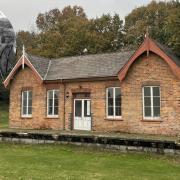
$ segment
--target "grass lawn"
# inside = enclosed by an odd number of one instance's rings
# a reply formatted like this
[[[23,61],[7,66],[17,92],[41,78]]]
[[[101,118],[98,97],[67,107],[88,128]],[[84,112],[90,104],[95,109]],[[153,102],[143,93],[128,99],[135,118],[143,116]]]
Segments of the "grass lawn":
[[[25,145],[4,143],[0,143],[0,180],[9,179],[53,179],[83,180],[100,179],[106,180],[117,179],[128,180],[138,179],[147,180],[149,179],[166,180],[180,179],[180,157],[175,156],[171,157],[159,155],[141,154],[128,154],[117,152],[112,152],[96,150],[91,148],[63,145]],[[0,128],[8,128],[8,105],[0,103]]]
[[[176,179],[180,179],[180,157],[175,156],[171,157],[158,155],[140,154],[128,154],[117,152],[110,152],[97,150],[93,149],[74,146],[62,145],[19,145],[3,143],[0,143],[0,179],[74,179],[80,180],[101,179],[107,180],[114,179],[121,179],[125,180],[142,179],[150,180],[155,179],[161,180],[169,179],[171,180]]]
[[[8,104],[4,103],[1,103],[0,101],[0,128],[7,128],[8,126]]]

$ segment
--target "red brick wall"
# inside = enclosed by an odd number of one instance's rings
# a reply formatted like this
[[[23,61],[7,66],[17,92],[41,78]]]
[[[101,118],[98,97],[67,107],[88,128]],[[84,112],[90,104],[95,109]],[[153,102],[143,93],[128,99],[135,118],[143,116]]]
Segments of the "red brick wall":
[[[121,85],[120,84],[119,80],[114,80],[112,81],[101,81],[91,82],[67,83],[66,86],[66,91],[70,92],[70,96],[67,100],[66,98],[66,129],[70,129],[69,125],[69,112],[70,114],[73,110],[72,104],[73,100],[73,90],[76,89],[80,91],[83,89],[89,89],[90,93],[91,101],[91,113],[93,114],[92,121],[92,130],[97,131],[116,131],[120,129],[120,126],[118,125],[121,125],[121,130],[124,129],[121,122],[119,121],[111,121],[106,119],[106,88],[109,87],[115,87],[115,86],[119,87]],[[80,88],[78,87],[81,87],[81,89]]]
[[[128,73],[126,79],[121,83],[122,99],[122,120],[110,120],[106,118],[106,88],[111,87],[120,86],[119,80],[106,81],[74,82],[63,84],[57,84],[60,91],[60,96],[59,117],[56,119],[48,119],[46,116],[46,91],[49,87],[49,85],[39,84],[29,68],[25,68],[25,70],[19,72],[15,77],[11,84],[10,97],[10,127],[25,128],[43,128],[62,129],[71,130],[73,123],[72,112],[73,114],[73,93],[82,91],[90,92],[91,102],[91,106],[93,115],[92,130],[95,131],[124,132],[135,133],[164,134],[175,135],[180,134],[180,82],[172,73],[168,65],[161,59],[158,56],[152,55],[148,58],[145,56],[140,58],[133,64]],[[145,85],[160,85],[161,89],[161,117],[160,121],[148,121],[143,120],[142,91],[142,87]],[[20,114],[21,112],[21,90],[25,87],[33,87],[33,111],[32,118],[28,119],[21,118]],[[64,92],[70,97],[66,97],[64,102]],[[65,113],[64,110],[64,105],[65,103]]]
[[[128,132],[135,133],[161,134],[166,134],[173,135],[180,134],[180,106],[178,105],[180,96],[180,80],[175,77],[171,71],[168,65],[162,59],[155,55],[151,54],[151,56],[147,58],[146,56],[142,56],[134,63],[130,69],[126,78],[123,82],[121,86],[122,86],[122,91],[123,95],[122,100],[122,112],[123,120],[126,121],[128,128]],[[142,87],[145,85],[159,85],[161,90],[161,116],[160,121],[153,121],[143,120],[142,92]]]
[[[10,111],[9,117],[10,121],[9,126],[12,128],[26,128],[30,129],[35,128],[33,129],[46,128],[50,128],[57,129],[62,128],[63,124],[62,123],[62,112],[60,115],[59,119],[48,119],[46,115],[46,89],[45,85],[39,84],[32,72],[30,68],[24,68],[26,69],[20,71],[14,78],[14,79],[11,84],[10,93]],[[32,118],[21,118],[21,94],[22,88],[25,88],[28,87],[32,88],[33,93],[32,110]],[[60,97],[63,96],[63,91],[62,93],[60,88]],[[60,107],[64,106],[63,105],[61,101]]]

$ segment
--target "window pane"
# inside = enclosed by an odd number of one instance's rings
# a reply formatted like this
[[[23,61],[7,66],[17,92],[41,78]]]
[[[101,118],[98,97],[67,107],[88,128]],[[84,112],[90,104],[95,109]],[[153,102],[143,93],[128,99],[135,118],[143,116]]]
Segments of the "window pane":
[[[113,98],[113,88],[108,88],[108,98]]]
[[[57,91],[56,89],[54,93],[54,98],[57,98],[58,100],[59,93],[58,89]]]
[[[121,106],[121,95],[120,88],[116,88],[115,91],[115,105],[117,106]]]
[[[114,114],[113,107],[108,107],[108,116],[113,116]]]
[[[150,108],[151,104],[151,97],[144,97],[144,104],[145,106],[149,106]]]
[[[116,114],[114,115],[118,116],[121,116],[121,107],[116,107]]]
[[[32,107],[32,99],[29,99],[28,102],[28,106],[31,107]]]
[[[121,116],[121,95],[120,88],[115,88],[115,107],[116,105],[115,110],[115,116]]]
[[[26,115],[27,113],[27,108],[25,107],[23,107],[23,115]]]
[[[49,106],[53,106],[53,99],[49,99],[49,105],[48,103]]]
[[[151,117],[151,107],[145,107],[145,117]]]
[[[24,91],[23,94],[23,99],[27,99],[27,91]]]
[[[85,117],[89,117],[90,115],[90,101],[89,100],[85,100],[84,103],[84,115]]]
[[[29,91],[29,99],[32,99],[32,91]]]
[[[48,109],[48,115],[53,115],[53,108],[49,106]]]
[[[58,104],[58,99],[55,99],[54,101],[54,105],[57,106],[58,106],[59,102]]]
[[[160,107],[155,107],[153,108],[154,112],[154,117],[160,117]]]
[[[54,115],[58,115],[58,107],[56,105],[54,108]]]
[[[153,96],[160,96],[160,88],[158,87],[153,87]]]
[[[23,99],[23,107],[27,107],[27,99]]]
[[[48,110],[48,115],[58,115],[59,100],[58,95],[59,97],[59,90],[50,90],[46,93],[48,93],[48,107],[49,105]]]
[[[79,101],[76,100],[75,103],[75,116],[77,117],[81,117],[82,115],[82,101],[81,100]]]
[[[108,106],[113,106],[113,98],[108,98]]]
[[[84,116],[87,116],[87,100],[85,100],[84,103]]]
[[[49,99],[53,99],[53,91],[51,90],[49,91],[48,92],[48,97]]]
[[[150,96],[151,95],[150,91],[150,87],[144,87],[144,96]]]
[[[156,106],[160,107],[160,97],[153,97],[153,106]]]
[[[115,102],[115,106],[121,106],[121,97],[117,98],[116,98]]]
[[[32,113],[32,91],[26,91],[22,92],[22,99],[23,97],[22,101],[23,105],[22,103],[22,114],[25,115],[31,115]]]
[[[22,114],[25,115],[27,114],[27,92],[25,91],[23,92],[22,93],[22,106],[21,104],[22,108]]]
[[[28,115],[31,115],[32,113],[32,107],[28,107]]]

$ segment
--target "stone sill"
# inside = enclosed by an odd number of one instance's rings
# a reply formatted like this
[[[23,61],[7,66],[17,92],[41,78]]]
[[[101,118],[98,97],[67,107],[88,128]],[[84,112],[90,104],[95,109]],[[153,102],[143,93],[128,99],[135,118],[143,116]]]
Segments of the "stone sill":
[[[156,122],[159,123],[164,121],[160,119],[143,119],[140,121],[145,122]]]
[[[46,117],[43,119],[59,119],[59,116],[48,116],[50,117]]]
[[[123,121],[123,119],[121,118],[117,119],[119,118],[104,118],[104,120],[111,121]]]
[[[24,119],[32,119],[34,117],[30,116],[29,117],[27,116],[22,116],[19,118]]]

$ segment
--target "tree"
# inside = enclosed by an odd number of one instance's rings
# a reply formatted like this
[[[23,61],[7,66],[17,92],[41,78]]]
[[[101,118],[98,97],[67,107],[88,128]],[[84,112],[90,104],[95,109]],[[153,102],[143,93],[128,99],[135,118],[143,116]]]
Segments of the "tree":
[[[170,15],[167,18],[167,20],[165,26],[167,38],[167,43],[168,43],[167,45],[172,48],[173,51],[177,53],[176,54],[180,57],[180,4],[177,3],[175,7],[172,9],[168,11],[170,11]]]
[[[20,57],[22,53],[22,49],[23,45],[24,45],[28,53],[29,52],[34,53],[34,51],[37,47],[37,36],[33,31],[32,33],[28,31],[20,31],[16,34],[16,38],[17,52],[17,58],[19,58]]]
[[[92,53],[109,52],[113,52],[125,47],[129,49],[135,49],[143,40],[148,26],[150,36],[161,43],[166,45],[176,52],[176,54],[180,56],[179,48],[180,50],[180,5],[179,1],[157,2],[153,1],[146,6],[135,8],[130,14],[125,17],[125,23],[123,26],[123,22],[118,14],[113,15],[105,14],[94,19],[88,19],[82,7],[76,6],[66,6],[63,10],[53,9],[43,14],[42,13],[38,15],[36,22],[38,28],[38,32],[26,32],[22,31],[17,34],[17,44],[22,47],[22,43],[25,44],[27,52],[37,55],[53,58],[58,58],[64,56],[82,55],[85,52],[90,54]]]
[[[27,51],[34,54],[51,58],[56,58],[64,56],[80,55],[84,53],[93,53],[104,52],[115,51],[122,47],[123,43],[123,36],[122,32],[123,28],[123,22],[117,14],[113,16],[109,15],[103,15],[102,17],[94,19],[88,19],[82,7],[76,6],[67,6],[61,11],[57,9],[50,10],[50,11],[43,14],[39,14],[36,21],[39,32],[37,33],[24,32],[24,31],[19,32],[17,36],[18,45],[22,46],[22,41],[24,45],[25,44]]]
[[[113,16],[112,16],[109,14],[105,15],[103,15],[99,18],[93,19],[91,21],[89,30],[90,32],[91,40],[95,43],[90,43],[94,46],[91,46],[92,51],[97,53],[98,52],[104,52],[115,51],[119,49],[123,46],[123,32],[122,34],[123,26],[123,22],[120,18],[118,14],[116,14]]]
[[[77,6],[71,7],[72,6],[67,6],[61,11],[60,11],[56,9],[50,11],[44,14],[40,14],[37,18],[36,22],[38,27],[40,31],[39,36],[39,46],[40,54],[45,56],[48,57],[58,57],[72,55],[81,54],[86,46],[87,39],[86,38],[86,26],[89,22],[84,11],[81,7]]]
[[[178,54],[179,50],[180,37],[179,35],[180,23],[179,19],[180,5],[179,1],[161,2],[152,1],[149,5],[136,8],[127,16],[125,18],[125,24],[124,29],[126,33],[125,42],[127,47],[128,46],[137,47],[142,41],[147,28],[148,26],[150,36],[163,44],[169,46],[177,52]]]

